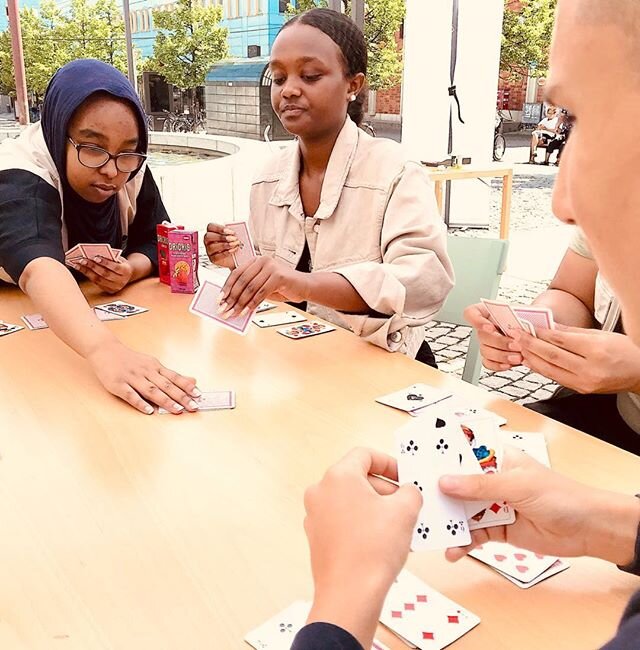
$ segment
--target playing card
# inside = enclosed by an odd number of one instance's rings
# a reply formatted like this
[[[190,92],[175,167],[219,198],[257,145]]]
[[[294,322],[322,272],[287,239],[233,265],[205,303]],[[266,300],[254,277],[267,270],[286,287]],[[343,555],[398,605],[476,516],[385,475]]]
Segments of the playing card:
[[[265,301],[260,304],[256,310],[256,314],[259,314],[268,311],[277,307],[277,305],[273,303],[267,302],[269,301]]]
[[[306,321],[305,317],[298,313],[293,311],[288,311],[284,312],[279,312],[262,316],[257,316],[253,319],[253,323],[262,328],[284,325]]]
[[[99,320],[102,321],[125,320],[125,316],[123,316],[96,308],[94,308],[94,313]]]
[[[303,601],[297,601],[292,604],[246,635],[244,640],[258,650],[289,650],[297,633],[305,624],[311,608],[311,603]]]
[[[424,384],[415,384],[404,389],[376,398],[376,402],[410,413],[439,403],[450,398],[453,394],[447,391]]]
[[[529,583],[551,567],[559,559],[556,557],[543,555],[498,542],[487,542],[472,550],[468,555],[496,569],[503,574],[511,576],[524,583]]]
[[[0,336],[5,336],[18,331],[19,331],[25,328],[22,326],[10,324],[0,320]]]
[[[235,391],[224,391],[204,392],[199,398],[193,398],[198,405],[198,410],[202,411],[211,410],[219,410],[234,409],[236,405],[235,398]],[[158,408],[158,414],[166,414],[169,412],[162,408]]]
[[[297,601],[246,635],[245,641],[258,650],[289,650],[296,635],[305,625],[312,606],[310,602]],[[389,650],[389,648],[378,640],[374,639],[370,650]]]
[[[447,410],[453,413],[463,425],[466,419],[487,418],[492,418],[498,427],[507,424],[507,420],[501,416],[485,409],[478,407],[471,407],[460,397],[453,395],[446,403]],[[433,405],[429,404],[425,406],[409,412],[412,416],[416,417],[421,415],[428,411]]]
[[[522,432],[502,431],[501,436],[503,443],[513,446],[526,453],[545,466],[551,467],[548,451],[544,434],[535,432]]]
[[[381,623],[398,635],[423,650],[430,649],[439,650],[453,643],[480,623],[480,618],[427,585],[421,580],[404,569],[393,584],[385,600],[380,617]]]
[[[240,242],[239,249],[232,255],[236,268],[257,257],[248,226],[247,222],[236,222],[234,223],[226,224],[225,228],[232,230]]]
[[[308,323],[304,323],[292,327],[276,330],[281,334],[292,339],[301,339],[310,337],[334,331],[337,329],[332,326],[322,323],[313,321]]]
[[[92,243],[90,244],[81,244],[81,248],[84,258],[93,259],[98,256],[113,261],[115,261],[110,244]]]
[[[23,316],[22,315],[22,319],[30,330],[36,330],[47,329],[48,325],[44,319],[41,314],[32,314]]]
[[[568,563],[560,559],[558,559],[551,567],[529,582],[523,582],[501,571],[496,569],[497,573],[501,575],[520,588],[525,589],[529,588],[571,567]]]
[[[65,261],[67,262],[70,260],[79,259],[83,257],[84,255],[81,249],[80,243],[75,245],[75,246],[68,250],[65,254]]]
[[[203,318],[209,319],[220,326],[241,335],[245,335],[249,327],[254,312],[250,312],[242,316],[237,316],[225,319],[218,312],[219,306],[218,299],[223,286],[208,279],[203,281],[190,306],[189,311],[194,314]]]
[[[96,309],[120,316],[127,317],[143,313],[148,311],[148,309],[119,300],[95,306]]]
[[[438,487],[439,478],[445,474],[466,474],[473,470],[473,464],[477,465],[457,423],[450,423],[437,415],[429,419],[425,416],[411,421],[395,432],[397,455],[399,484],[414,484],[422,493],[423,503],[413,532],[411,550],[437,550],[466,545],[471,541],[464,504],[443,494]]]
[[[472,450],[481,470],[486,473],[493,473],[499,471],[502,457],[502,444],[498,427],[493,417],[459,418],[459,422],[464,435]],[[471,531],[494,526],[514,524],[516,516],[515,510],[503,501],[466,501],[465,510],[468,520],[468,526]]]
[[[482,299],[482,302],[486,308],[493,322],[505,336],[512,336],[511,332],[515,330],[526,331],[531,331],[524,327],[509,304],[491,300]]]
[[[549,308],[541,307],[514,307],[513,310],[516,315],[521,322],[528,322],[535,328],[555,329],[555,325],[552,312]]]

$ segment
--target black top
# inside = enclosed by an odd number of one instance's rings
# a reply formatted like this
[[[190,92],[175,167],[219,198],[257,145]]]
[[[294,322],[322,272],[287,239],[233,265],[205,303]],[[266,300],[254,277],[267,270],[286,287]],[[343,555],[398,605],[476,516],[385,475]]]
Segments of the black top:
[[[339,627],[328,623],[317,622],[308,625],[301,629],[296,636],[290,650],[363,650],[362,646],[351,634]]]
[[[304,273],[308,273],[312,272],[312,266],[310,250],[307,242],[305,238],[305,245],[299,262],[296,268],[296,271]],[[302,311],[307,311],[307,302],[304,301],[299,303],[289,302],[289,305]]]
[[[0,265],[17,285],[24,268],[33,260],[40,257],[50,257],[64,264],[64,252],[61,233],[61,206],[59,193],[55,188],[35,174],[24,170],[10,169],[0,171]],[[112,224],[95,224],[83,219],[81,214],[67,213],[65,217],[70,248],[79,243],[108,243],[115,248],[122,248],[124,257],[136,251],[143,254],[153,263],[155,273],[157,266],[157,248],[156,225],[169,218],[150,170],[147,167],[137,200],[136,215],[129,228],[128,237],[123,238],[119,220]]]

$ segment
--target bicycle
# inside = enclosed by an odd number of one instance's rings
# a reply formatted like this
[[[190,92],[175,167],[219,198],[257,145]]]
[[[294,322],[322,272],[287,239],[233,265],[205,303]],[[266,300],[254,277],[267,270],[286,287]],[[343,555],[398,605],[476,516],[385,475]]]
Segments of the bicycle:
[[[363,122],[360,124],[360,128],[367,133],[373,137],[376,137],[376,133],[375,129],[372,124],[373,123],[367,122]]]
[[[503,125],[505,118],[501,111],[497,111],[495,119],[494,139],[493,146],[493,160],[497,162],[502,161],[507,147],[505,138],[503,134]]]
[[[180,114],[171,112],[163,108],[163,113],[165,113],[165,119],[163,123],[162,130],[164,132],[174,132],[176,123],[181,119],[182,115]]]

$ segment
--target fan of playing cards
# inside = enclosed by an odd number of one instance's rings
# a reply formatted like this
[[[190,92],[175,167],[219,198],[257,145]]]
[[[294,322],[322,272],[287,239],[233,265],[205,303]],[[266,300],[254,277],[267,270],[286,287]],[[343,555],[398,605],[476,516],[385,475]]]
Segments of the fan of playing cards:
[[[488,312],[489,318],[498,329],[506,336],[512,337],[514,331],[524,331],[536,337],[536,328],[555,329],[555,325],[552,313],[550,309],[543,307],[528,306],[528,307],[512,306],[507,303],[485,299],[481,300]]]
[[[65,264],[72,268],[77,269],[79,261],[85,259],[92,259],[99,257],[116,262],[121,259],[122,253],[122,249],[113,249],[109,244],[103,243],[88,243],[84,244],[77,244],[65,253]]]

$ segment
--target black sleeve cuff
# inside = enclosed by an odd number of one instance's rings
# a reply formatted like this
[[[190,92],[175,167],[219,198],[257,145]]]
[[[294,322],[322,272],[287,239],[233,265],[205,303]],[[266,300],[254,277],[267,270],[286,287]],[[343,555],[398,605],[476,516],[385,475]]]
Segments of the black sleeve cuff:
[[[126,248],[123,254],[126,257],[133,253],[139,253],[144,255],[151,261],[153,268],[152,275],[157,275],[158,271],[158,267],[157,246],[155,242],[148,242],[148,243]]]
[[[618,568],[626,572],[636,575],[640,576],[640,522],[639,522],[637,535],[636,539],[635,550],[635,555],[633,560],[629,565],[623,566],[618,565]],[[640,498],[640,494],[635,494],[636,497]]]
[[[316,622],[308,625],[301,629],[296,636],[290,650],[363,650],[362,646],[350,633],[343,629],[330,623]]]
[[[54,259],[64,265],[65,261],[64,251],[61,246],[46,240],[34,242],[21,248],[15,252],[13,257],[7,259],[4,263],[4,269],[9,276],[17,285],[22,274],[27,265],[35,259],[45,257]]]

